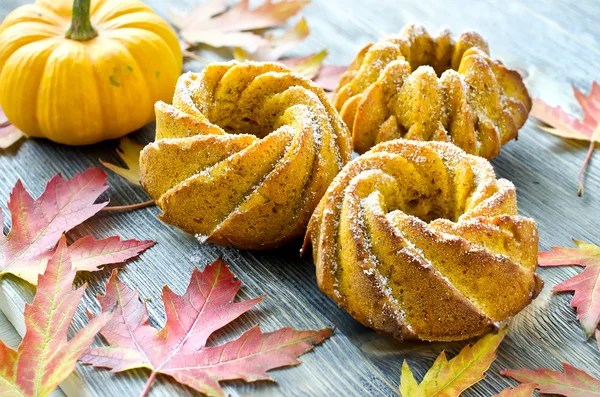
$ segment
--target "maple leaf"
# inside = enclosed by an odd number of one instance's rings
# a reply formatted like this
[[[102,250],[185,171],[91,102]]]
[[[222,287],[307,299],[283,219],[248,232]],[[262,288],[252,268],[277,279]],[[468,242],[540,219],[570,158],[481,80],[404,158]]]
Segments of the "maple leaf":
[[[12,226],[8,235],[0,237],[0,276],[9,272],[35,285],[38,274],[43,273],[45,263],[52,254],[52,250],[60,238],[62,234],[86,220],[103,208],[107,203],[94,204],[97,198],[107,189],[106,176],[102,171],[96,168],[77,174],[70,180],[66,180],[59,175],[52,178],[39,198],[34,200],[25,189],[21,181],[17,181],[10,195],[8,207],[11,214]],[[3,221],[1,213],[0,221]]]
[[[189,43],[201,43],[216,47],[241,47],[252,52],[260,47],[269,45],[268,40],[252,31],[280,26],[311,2],[307,0],[284,0],[277,2],[268,0],[256,8],[250,9],[249,0],[243,0],[228,8],[226,0],[209,0],[202,4],[196,5],[184,16],[171,13],[170,18],[173,24],[178,28],[183,39]]]
[[[498,394],[494,397],[532,397],[537,385],[533,383],[524,383],[512,389],[508,388],[504,389],[501,393]]]
[[[140,176],[139,159],[140,153],[144,146],[136,143],[128,137],[124,137],[120,139],[120,143],[117,149],[117,154],[125,164],[127,168],[120,167],[110,163],[100,160],[101,164],[113,172],[135,185],[140,186]]]
[[[548,267],[570,265],[575,265],[585,267],[585,269],[579,274],[558,284],[553,288],[553,292],[575,291],[573,298],[569,304],[577,310],[577,315],[582,325],[587,336],[590,337],[600,322],[600,281],[600,247],[595,245],[574,239],[574,242],[577,248],[551,247],[551,251],[541,252],[538,257],[539,266]]]
[[[236,47],[233,52],[235,60],[244,61],[248,60],[257,61],[277,61],[288,51],[292,49],[302,42],[311,32],[305,19],[303,17],[295,26],[288,30],[278,37],[271,35],[266,36],[267,45],[260,46],[255,52],[249,52],[240,47]]]
[[[447,397],[459,396],[465,390],[484,378],[484,374],[496,357],[496,351],[506,333],[506,328],[495,334],[488,334],[472,346],[466,345],[457,356],[448,361],[444,351],[440,354],[424,377],[420,385],[416,380],[407,362],[403,362],[400,389],[403,397],[428,397],[432,396]]]
[[[162,296],[166,317],[166,325],[159,331],[149,324],[146,306],[139,299],[138,293],[120,282],[115,271],[108,282],[105,295],[98,298],[103,312],[115,312],[114,316],[100,332],[111,346],[91,349],[81,357],[81,362],[98,367],[110,368],[114,373],[136,368],[150,368],[151,374],[141,395],[147,394],[157,374],[166,374],[180,382],[210,396],[225,396],[218,381],[237,379],[242,379],[249,382],[259,380],[272,380],[267,371],[279,367],[299,364],[297,357],[303,354],[332,334],[330,329],[315,331],[295,331],[288,327],[264,334],[258,327],[252,328],[236,339],[217,346],[207,346],[207,339],[215,332],[252,308],[264,298],[257,298],[240,302],[233,302],[241,284],[220,258],[201,272],[195,269],[186,292],[181,297],[165,286]]]
[[[76,241],[69,246],[69,252],[73,267],[78,271],[89,271],[91,272],[99,270],[101,266],[126,262],[126,261],[139,255],[140,253],[154,245],[154,241],[133,239],[127,240],[121,240],[119,237],[115,236],[100,240],[96,240],[91,236],[86,236]]]
[[[541,393],[556,394],[567,396],[576,396],[585,397],[600,396],[600,381],[581,370],[563,362],[564,372],[556,371],[544,368],[538,368],[535,370],[505,370],[501,371],[502,375],[508,376],[520,382],[534,383],[536,387]]]
[[[11,214],[12,226],[9,234],[0,233],[0,276],[10,273],[35,285],[39,273],[43,272],[57,242],[63,234],[100,211],[108,202],[94,204],[96,200],[106,189],[106,175],[99,169],[95,168],[75,175],[71,180],[67,180],[58,175],[52,178],[39,198],[34,200],[25,189],[21,181],[17,182],[11,193],[8,207]],[[96,241],[93,237],[84,237],[69,247],[74,270],[97,271],[100,266],[127,261],[154,244],[150,241],[130,240],[122,241],[118,236]],[[2,211],[0,211],[0,225],[4,224]]]
[[[0,340],[0,394],[7,397],[20,396],[45,396],[52,392],[74,369],[78,358],[92,343],[94,337],[110,318],[109,314],[104,313],[90,320],[89,324],[77,333],[71,340],[67,341],[68,328],[86,287],[71,290],[76,271],[72,268],[65,239],[62,237],[54,254],[49,261],[45,273],[39,276],[37,291],[31,305],[26,304],[24,313],[26,328],[26,332],[17,350],[12,350]]]
[[[14,126],[7,118],[1,107],[0,108],[0,149],[5,149],[9,147],[18,141],[25,136],[23,132]]]
[[[549,125],[549,126],[540,126],[541,129],[558,136],[565,138],[590,141],[589,149],[578,175],[578,183],[579,187],[578,192],[579,197],[583,194],[583,175],[591,158],[596,142],[600,142],[600,84],[593,82],[590,92],[587,96],[573,86],[573,91],[576,99],[582,108],[584,115],[583,120],[579,120],[571,116],[558,106],[553,108],[537,98],[533,100],[533,106],[531,112],[532,116]]]

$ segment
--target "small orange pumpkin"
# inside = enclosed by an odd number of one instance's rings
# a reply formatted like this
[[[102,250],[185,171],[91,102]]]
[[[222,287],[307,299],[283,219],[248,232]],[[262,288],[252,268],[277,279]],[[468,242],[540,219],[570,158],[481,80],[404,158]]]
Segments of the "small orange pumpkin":
[[[38,0],[33,4],[19,7],[7,16],[0,27],[0,105],[11,122],[29,136],[45,137],[54,141],[71,145],[89,144],[122,136],[143,126],[154,119],[154,102],[161,100],[170,102],[182,65],[181,52],[176,34],[170,26],[146,5],[138,0],[62,0]]]

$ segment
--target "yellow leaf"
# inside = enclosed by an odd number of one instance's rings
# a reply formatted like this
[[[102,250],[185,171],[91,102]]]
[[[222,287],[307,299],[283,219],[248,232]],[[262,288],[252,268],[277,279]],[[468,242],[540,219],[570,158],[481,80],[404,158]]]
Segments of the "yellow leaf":
[[[408,364],[405,362],[402,369],[400,391],[403,397],[457,397],[465,390],[484,378],[484,374],[496,357],[496,351],[506,333],[506,328],[495,334],[488,334],[471,347],[470,345],[465,346],[457,356],[448,361],[444,351],[440,354],[430,369],[425,375],[421,383],[417,383]]]
[[[140,152],[144,146],[133,142],[129,137],[124,137],[120,139],[120,144],[116,152],[126,165],[128,168],[123,168],[110,163],[105,162],[101,160],[100,161],[104,166],[133,184],[140,185],[139,181],[140,179],[139,158]]]

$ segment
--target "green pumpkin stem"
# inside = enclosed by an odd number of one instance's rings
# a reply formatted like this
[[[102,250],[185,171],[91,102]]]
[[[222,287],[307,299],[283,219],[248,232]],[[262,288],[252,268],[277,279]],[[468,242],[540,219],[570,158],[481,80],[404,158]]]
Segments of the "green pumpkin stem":
[[[69,39],[80,41],[86,41],[96,37],[98,33],[91,24],[90,15],[90,0],[74,0],[73,4],[72,21],[70,27],[66,33],[65,37]]]

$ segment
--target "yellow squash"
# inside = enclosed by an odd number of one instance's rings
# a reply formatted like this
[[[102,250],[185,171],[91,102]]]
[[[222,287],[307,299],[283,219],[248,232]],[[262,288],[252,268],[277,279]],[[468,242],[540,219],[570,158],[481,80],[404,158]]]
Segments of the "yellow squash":
[[[177,36],[170,26],[146,5],[137,0],[39,0],[33,4],[19,7],[7,16],[0,27],[0,105],[11,122],[29,136],[43,137],[68,145],[84,145],[122,136],[154,120],[154,102],[161,100],[170,102],[177,79],[181,72],[182,58]]]

